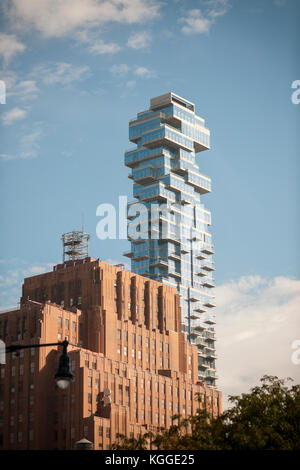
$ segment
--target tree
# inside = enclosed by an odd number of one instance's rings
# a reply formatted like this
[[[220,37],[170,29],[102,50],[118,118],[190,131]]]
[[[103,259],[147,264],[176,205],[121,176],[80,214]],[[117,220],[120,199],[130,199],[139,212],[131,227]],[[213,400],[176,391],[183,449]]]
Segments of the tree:
[[[289,387],[285,384],[291,379],[281,380],[277,377],[264,375],[261,379],[261,385],[253,388],[247,393],[240,396],[230,396],[229,401],[233,406],[214,420],[203,411],[199,409],[195,415],[184,419],[179,415],[173,417],[173,425],[168,429],[162,429],[158,434],[147,433],[137,439],[127,437],[123,435],[118,435],[118,442],[113,445],[113,449],[129,449],[134,450],[149,449],[149,442],[153,448],[168,450],[300,450],[300,384]]]

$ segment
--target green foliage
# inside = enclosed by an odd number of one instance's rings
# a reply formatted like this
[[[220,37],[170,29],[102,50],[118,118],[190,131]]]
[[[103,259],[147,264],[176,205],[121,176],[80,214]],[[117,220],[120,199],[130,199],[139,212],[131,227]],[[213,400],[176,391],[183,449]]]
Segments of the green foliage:
[[[151,433],[146,433],[138,439],[127,437],[123,435],[118,435],[118,441],[112,447],[116,450],[139,450],[151,448],[169,450],[300,450],[300,385],[294,385],[289,388],[286,384],[290,379],[280,380],[277,376],[265,376],[261,377],[261,385],[251,389],[250,393],[228,397],[232,407],[214,420],[203,411],[199,409],[195,415],[184,419],[179,415],[173,417],[173,425],[167,430],[163,429],[155,435]]]

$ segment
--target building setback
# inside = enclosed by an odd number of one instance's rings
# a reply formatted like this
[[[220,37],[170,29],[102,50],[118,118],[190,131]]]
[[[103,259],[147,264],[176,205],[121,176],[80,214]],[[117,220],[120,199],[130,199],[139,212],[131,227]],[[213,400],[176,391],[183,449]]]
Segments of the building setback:
[[[139,201],[128,205],[128,238],[131,242],[131,250],[123,255],[131,258],[131,271],[177,288],[180,295],[182,329],[187,333],[188,339],[198,347],[198,377],[209,385],[215,385],[216,379],[215,322],[213,289],[215,285],[213,276],[214,264],[212,257],[214,249],[209,228],[211,224],[211,212],[204,207],[202,196],[211,191],[211,179],[200,173],[195,155],[210,148],[210,130],[206,127],[204,119],[196,115],[194,104],[171,92],[151,99],[149,109],[138,113],[136,118],[129,122],[129,140],[138,147],[125,152],[125,165],[132,169],[129,176],[133,181],[133,196]]]
[[[185,416],[195,413],[200,406],[214,416],[222,412],[222,397],[219,391],[198,381],[198,349],[187,341],[186,333],[181,331],[181,315],[178,292],[174,288],[91,258],[55,265],[52,272],[24,279],[20,308],[0,315],[0,337],[7,344],[35,344],[52,343],[66,339],[75,346],[69,345],[68,352],[75,381],[65,390],[58,389],[54,380],[61,348],[56,346],[20,350],[19,355],[6,354],[6,364],[1,366],[0,403],[0,449],[72,449],[75,442],[84,437],[93,442],[95,449],[108,449],[116,439],[116,433],[123,433],[135,437],[148,431],[170,426],[172,416],[179,413]],[[196,393],[200,393],[201,401],[196,398]]]

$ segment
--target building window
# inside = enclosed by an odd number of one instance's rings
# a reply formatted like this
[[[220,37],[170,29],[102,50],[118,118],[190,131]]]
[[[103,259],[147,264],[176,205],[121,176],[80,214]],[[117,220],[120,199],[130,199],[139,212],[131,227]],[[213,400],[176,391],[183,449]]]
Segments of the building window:
[[[69,321],[67,318],[65,321],[65,329],[68,330],[69,330]]]
[[[126,341],[127,343],[128,339],[128,332],[126,329],[124,332],[124,341]]]
[[[62,339],[62,334],[60,333],[58,333],[58,340],[61,341]]]
[[[141,388],[144,389],[145,383],[144,379],[141,379]]]
[[[84,437],[87,438],[88,436],[88,426],[84,426]]]
[[[156,347],[156,340],[154,339],[152,339],[152,349],[155,349]]]
[[[138,359],[141,360],[142,358],[142,352],[140,349],[138,352]]]
[[[62,317],[58,317],[58,328],[62,328]]]
[[[15,376],[15,366],[13,366],[11,370],[11,375],[14,376]]]
[[[21,443],[22,441],[22,433],[20,430],[18,433],[18,443]]]
[[[90,392],[88,395],[88,403],[91,404],[92,402],[92,395]]]
[[[71,439],[75,439],[75,429],[73,426],[71,429]]]
[[[76,322],[72,322],[72,328],[73,332],[76,332]]]
[[[132,343],[135,344],[136,340],[136,334],[134,333],[132,333]]]
[[[111,433],[110,432],[110,427],[106,427],[106,437],[109,438],[110,438]]]
[[[32,441],[33,441],[34,436],[34,432],[35,431],[31,430],[29,432],[29,440]]]
[[[150,338],[146,337],[146,347],[149,348],[149,339]]]
[[[121,331],[119,328],[117,331],[117,339],[121,339]]]
[[[141,346],[142,346],[142,337],[140,334],[138,337],[138,345]]]
[[[160,340],[160,351],[163,351],[163,344]]]
[[[127,346],[124,346],[124,356],[127,356],[127,352],[128,350]]]
[[[117,354],[120,355],[121,353],[121,344],[118,344],[117,347]]]
[[[18,421],[21,425],[22,421],[22,414],[20,414],[18,418]]]
[[[89,376],[88,379],[88,387],[91,387],[92,385],[92,377]]]
[[[10,416],[10,426],[14,426],[14,416]]]
[[[14,442],[14,433],[10,433],[10,444],[13,444]]]
[[[189,355],[188,360],[188,364],[191,365],[192,363],[192,357],[193,356]]]
[[[34,373],[34,366],[35,366],[34,362],[31,362],[30,367],[30,372],[33,373]]]
[[[132,358],[135,358],[135,354],[136,352],[134,348],[132,350]]]

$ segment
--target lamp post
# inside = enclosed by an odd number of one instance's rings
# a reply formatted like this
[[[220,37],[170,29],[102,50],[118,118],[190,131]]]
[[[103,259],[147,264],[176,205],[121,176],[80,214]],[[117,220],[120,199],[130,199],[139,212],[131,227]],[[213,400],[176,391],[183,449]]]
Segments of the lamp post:
[[[14,345],[6,346],[6,353],[10,353],[17,352],[22,349],[35,348],[45,347],[52,346],[63,346],[63,351],[61,356],[60,356],[58,369],[55,375],[55,382],[59,388],[65,390],[69,385],[72,381],[74,377],[70,369],[69,364],[69,358],[67,354],[67,348],[70,343],[66,340],[62,341],[64,342],[52,343],[41,344],[21,345]]]

